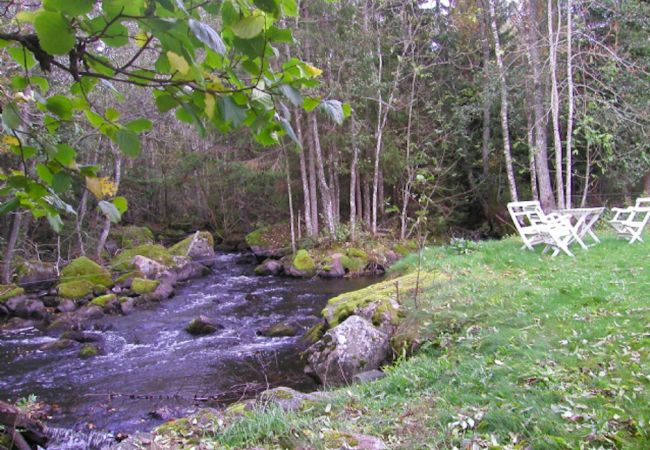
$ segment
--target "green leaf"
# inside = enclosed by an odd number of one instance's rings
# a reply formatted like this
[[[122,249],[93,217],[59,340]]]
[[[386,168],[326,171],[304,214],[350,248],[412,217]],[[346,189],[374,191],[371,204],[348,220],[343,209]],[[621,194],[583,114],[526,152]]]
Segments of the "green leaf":
[[[10,129],[14,130],[19,128],[22,122],[18,108],[15,103],[11,102],[4,105],[2,111],[2,121],[5,126]]]
[[[59,193],[63,193],[69,190],[71,186],[72,181],[69,175],[62,171],[55,173],[52,180],[52,187],[55,192]]]
[[[112,18],[120,14],[132,16],[138,16],[142,14],[144,5],[144,0],[102,0],[102,8],[104,12]]]
[[[110,121],[113,122],[117,120],[121,116],[120,112],[113,108],[108,108],[105,113],[106,118]]]
[[[242,39],[251,39],[257,36],[264,30],[265,24],[265,20],[264,16],[260,15],[252,15],[242,19],[231,27],[232,32],[238,37]]]
[[[64,55],[74,48],[76,41],[74,31],[67,20],[62,14],[43,10],[37,14],[34,20],[34,27],[42,49],[52,55]]]
[[[59,117],[64,120],[70,120],[72,117],[73,102],[70,99],[63,95],[55,95],[48,98],[46,102],[46,109]]]
[[[278,28],[272,25],[268,30],[266,34],[267,38],[272,42],[283,43],[293,43],[294,41],[291,29]]]
[[[63,228],[63,223],[61,219],[59,214],[46,213],[46,217],[51,227],[57,234],[61,232]]]
[[[17,209],[20,205],[20,200],[15,197],[5,202],[0,205],[0,215],[3,215],[13,211]]]
[[[116,134],[115,139],[122,152],[129,156],[134,157],[138,156],[141,150],[140,142],[136,133],[131,130],[127,128],[121,128]]]
[[[156,104],[159,111],[163,113],[176,108],[179,104],[177,100],[172,96],[168,94],[164,94],[156,96]]]
[[[339,125],[342,124],[346,116],[343,110],[343,106],[341,102],[337,100],[326,100],[320,103],[320,109],[324,111],[332,121]]]
[[[239,20],[240,16],[239,6],[236,2],[230,1],[224,1],[221,7],[221,13],[223,24],[226,26],[231,26]]]
[[[297,17],[299,12],[298,7],[297,1],[295,0],[281,0],[281,3],[283,11],[286,16],[293,17]]]
[[[26,159],[30,159],[38,153],[38,149],[32,146],[21,146],[23,147],[16,146],[12,146],[12,151],[13,153]]]
[[[294,131],[292,127],[290,122],[285,118],[281,116],[280,121],[281,125],[286,135],[290,137],[290,139],[294,141],[298,146],[302,148],[302,145]]]
[[[32,52],[21,46],[22,47],[13,47],[6,50],[10,55],[24,70],[28,70],[34,67],[37,63],[37,62]]]
[[[44,181],[46,184],[51,185],[53,182],[53,175],[49,168],[43,164],[39,163],[36,167],[36,172],[40,179]]]
[[[220,35],[212,28],[206,24],[190,18],[189,23],[190,30],[194,33],[196,38],[215,52],[222,55],[226,53],[227,49]]]
[[[62,165],[66,167],[69,167],[71,163],[75,160],[76,156],[76,152],[73,148],[66,144],[57,144],[57,151],[54,158]]]
[[[279,10],[279,6],[276,0],[253,0],[253,3],[260,9],[265,12],[273,14],[274,16],[278,16],[280,11]]]
[[[112,202],[120,213],[120,214],[124,214],[127,211],[128,207],[128,202],[126,198],[121,196],[120,196],[113,199]]]
[[[139,133],[150,130],[152,127],[152,122],[149,120],[144,118],[140,118],[135,120],[128,123],[126,127],[135,133]]]
[[[117,207],[113,203],[103,200],[98,203],[98,205],[103,214],[113,223],[118,223],[121,219],[121,214]]]
[[[305,101],[304,102],[303,107],[305,111],[310,112],[314,110],[318,105],[320,105],[321,101],[320,97],[308,97],[303,100]]]
[[[225,97],[220,97],[219,102],[225,121],[233,124],[233,126],[238,126],[245,120],[246,116],[246,110],[235,103],[229,95]]]
[[[84,112],[88,121],[94,128],[98,128],[104,124],[106,122],[103,117],[98,114],[94,112],[89,110],[85,110]]]
[[[77,16],[86,14],[92,11],[95,0],[43,0],[43,6],[46,10],[55,11],[60,11],[61,13],[73,16]]]
[[[278,87],[282,94],[295,106],[301,106],[303,103],[303,99],[299,91],[290,85],[283,84]]]

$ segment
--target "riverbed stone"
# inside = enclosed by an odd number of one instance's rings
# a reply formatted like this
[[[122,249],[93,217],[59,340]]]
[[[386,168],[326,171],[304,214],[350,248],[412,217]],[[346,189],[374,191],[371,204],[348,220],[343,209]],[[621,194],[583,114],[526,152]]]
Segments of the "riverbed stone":
[[[214,250],[214,240],[212,234],[206,231],[197,231],[197,232],[187,237],[183,240],[172,246],[169,250],[172,255],[183,256],[189,257],[192,261],[197,261],[207,266],[211,266],[214,262],[215,253]]]
[[[128,226],[115,226],[111,228],[110,237],[114,240],[120,248],[129,249],[142,245],[154,243],[154,236],[152,232],[148,227],[144,226],[126,225]]]
[[[56,264],[39,261],[26,261],[21,264],[19,272],[18,284],[28,292],[34,292],[50,288],[56,284],[59,278],[56,266]]]
[[[23,295],[25,291],[22,287],[17,286],[14,284],[9,284],[1,285],[0,283],[0,303],[5,303],[9,300],[15,297],[18,297]]]
[[[63,298],[71,299],[75,300],[80,299],[92,295],[95,285],[89,281],[85,279],[80,279],[78,280],[68,281],[60,283],[57,287],[58,291],[58,295]]]
[[[272,275],[275,276],[280,274],[283,270],[283,266],[281,262],[277,260],[273,259],[265,259],[261,264],[257,266],[254,270],[257,275],[264,276]]]
[[[86,359],[91,358],[100,354],[100,350],[97,345],[93,344],[86,344],[81,347],[81,348],[78,355],[81,359]]]
[[[133,267],[145,277],[149,279],[155,278],[162,273],[166,271],[169,267],[158,262],[150,258],[140,255],[135,255],[132,261]],[[132,288],[132,282],[131,285]]]
[[[17,300],[14,305],[13,310],[13,315],[26,319],[34,319],[41,320],[46,318],[48,314],[46,307],[41,300],[28,297],[18,297],[20,298],[11,299],[5,303],[8,307],[12,301]]]
[[[43,344],[40,348],[40,350],[47,351],[56,351],[65,350],[79,344],[77,342],[71,339],[59,338],[59,339]]]
[[[355,374],[379,368],[389,355],[389,335],[374,327],[372,323],[361,317],[352,315],[339,325],[327,331],[320,340],[306,350],[308,365],[305,369],[306,373],[324,384],[331,385],[346,383],[350,383]]]
[[[34,325],[34,321],[17,317],[13,317],[3,323],[0,323],[0,331],[7,332],[12,332],[19,331],[25,329],[32,328]]]
[[[88,320],[92,320],[101,318],[104,314],[103,310],[101,307],[94,305],[88,305],[81,308],[74,313],[73,313],[77,319],[83,323]]]
[[[133,260],[138,256],[154,261],[163,266],[168,267],[172,266],[174,262],[172,256],[166,248],[158,244],[145,244],[129,249],[125,249],[117,255],[111,260],[110,265],[113,270],[125,273],[136,268]],[[145,276],[149,277],[145,272]]]
[[[221,324],[218,323],[213,319],[203,315],[201,315],[190,322],[186,328],[186,331],[191,334],[197,336],[211,334],[215,332],[224,328]]]
[[[74,301],[69,299],[61,299],[58,304],[57,308],[56,306],[56,311],[65,313],[66,312],[71,312],[76,310],[76,305]]]
[[[275,259],[279,259],[291,253],[289,227],[287,223],[281,223],[259,228],[246,235],[245,242],[256,257],[260,260],[270,258]]]
[[[369,370],[371,371],[366,371],[354,375],[352,379],[354,383],[366,383],[378,380],[385,377],[385,373],[379,370]]]
[[[295,336],[299,330],[297,324],[290,322],[284,321],[262,329],[258,331],[259,335],[267,337],[286,337]]]
[[[128,315],[132,313],[135,309],[135,303],[134,299],[126,297],[122,297],[121,299],[120,297],[120,305],[121,313],[124,315]]]
[[[150,302],[152,301],[159,302],[168,298],[172,296],[175,292],[173,280],[176,279],[173,277],[164,277],[159,280],[160,282],[154,290],[155,291],[142,295],[140,298],[145,301]]]
[[[186,261],[182,263],[177,265],[172,271],[175,276],[175,282],[182,282],[191,279],[199,278],[204,276],[210,273],[210,268],[204,265],[197,262],[190,261]]]
[[[131,290],[136,294],[140,295],[147,294],[153,292],[157,288],[160,283],[160,280],[152,280],[140,278],[134,278],[131,285]]]

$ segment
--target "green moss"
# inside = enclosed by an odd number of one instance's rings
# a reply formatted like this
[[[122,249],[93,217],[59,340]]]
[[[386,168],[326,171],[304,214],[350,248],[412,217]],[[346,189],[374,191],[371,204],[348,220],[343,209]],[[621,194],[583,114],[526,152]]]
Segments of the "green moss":
[[[320,340],[327,330],[327,326],[324,322],[320,322],[309,329],[305,335],[303,336],[303,340],[308,343],[311,344],[315,343]]]
[[[168,434],[184,436],[189,434],[191,430],[190,421],[186,418],[182,418],[180,419],[172,420],[165,423],[156,429],[156,434],[159,435]]]
[[[61,272],[61,282],[75,281],[82,279],[87,281],[95,285],[100,285],[105,287],[109,287],[113,285],[111,274],[108,270],[83,255],[69,263]]]
[[[158,286],[160,282],[159,280],[150,280],[142,278],[134,278],[131,285],[131,290],[135,293],[140,295],[149,293],[154,291]]]
[[[262,246],[265,244],[263,238],[264,228],[259,229],[255,230],[254,231],[246,235],[245,239],[246,243],[250,246]]]
[[[411,250],[406,246],[402,244],[399,243],[394,246],[394,251],[401,256],[405,257],[411,253]]]
[[[368,255],[364,250],[354,247],[350,247],[346,252],[347,256],[353,258],[358,258],[366,260],[368,259]]]
[[[132,262],[134,257],[138,255],[146,257],[166,266],[171,266],[174,262],[172,256],[166,248],[161,245],[155,244],[147,244],[145,245],[141,245],[131,249],[124,250],[112,259],[110,263],[112,269],[120,272],[131,270],[134,268]]]
[[[334,430],[330,430],[323,433],[323,442],[326,448],[355,448],[359,445],[359,441],[354,436],[347,433],[341,432]]]
[[[13,284],[9,284],[7,285],[0,285],[0,303],[14,297],[24,294],[24,289]]]
[[[387,298],[387,299],[381,301],[377,306],[373,314],[372,319],[373,325],[378,326],[383,323],[387,321],[392,325],[397,325],[401,318],[399,309],[395,307],[393,303]]]
[[[90,304],[98,306],[102,308],[105,308],[108,303],[116,299],[116,295],[111,293],[112,294],[108,294],[97,297],[90,302]]]
[[[340,260],[344,268],[350,272],[355,273],[361,272],[365,268],[367,264],[367,260],[355,257],[350,257],[343,255]]]
[[[194,234],[190,235],[181,241],[175,244],[171,247],[169,249],[170,254],[178,256],[186,256],[188,252],[190,244],[194,238]],[[199,237],[209,242],[210,247],[214,248],[214,239],[211,233],[207,231],[199,231]]]
[[[144,227],[129,225],[130,226],[114,227],[111,231],[111,237],[116,240],[121,248],[129,249],[141,245],[154,243],[154,236],[152,232],[148,227]]]
[[[119,299],[119,303],[121,304],[125,303],[131,299],[129,297],[123,296],[125,297],[120,297]]]
[[[357,291],[346,293],[333,298],[328,301],[327,307],[323,310],[323,314],[331,327],[336,326],[356,311],[372,303],[379,303],[380,314],[389,311],[389,317],[393,320],[393,313],[389,309],[394,309],[390,303],[390,299],[397,301],[398,285],[400,301],[412,293],[418,281],[418,277],[417,273],[412,273],[393,280],[388,280]],[[434,281],[441,276],[431,273],[421,273],[419,279],[420,289],[429,288]],[[378,321],[382,316],[377,316]],[[396,322],[399,317],[395,317]]]
[[[78,356],[83,359],[87,359],[95,356],[99,354],[99,352],[98,348],[94,345],[90,344],[85,344],[87,345],[82,346],[79,352]]]
[[[140,277],[144,277],[144,276],[141,272],[136,270],[137,271],[130,271],[121,275],[115,280],[115,284],[119,284],[124,282],[128,280],[130,278]]]
[[[316,265],[313,259],[309,254],[307,250],[301,249],[296,254],[292,262],[293,266],[298,270],[305,272],[312,272],[316,269]]]
[[[80,299],[89,295],[93,293],[94,285],[90,282],[84,279],[80,280],[72,281],[61,283],[57,286],[59,296],[68,299]]]

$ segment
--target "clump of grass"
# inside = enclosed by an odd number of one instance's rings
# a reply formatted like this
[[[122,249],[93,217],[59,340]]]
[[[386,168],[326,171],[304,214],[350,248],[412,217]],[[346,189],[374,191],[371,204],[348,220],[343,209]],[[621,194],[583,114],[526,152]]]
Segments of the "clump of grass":
[[[413,357],[399,360],[382,380],[335,390],[324,405],[300,412],[285,413],[276,409],[251,411],[209,439],[217,448],[300,446],[310,448],[326,448],[319,430],[328,429],[379,436],[392,448],[521,448],[546,449],[591,448],[646,448],[650,438],[650,340],[648,336],[650,269],[646,263],[650,243],[631,245],[606,235],[602,243],[585,251],[577,250],[576,259],[521,250],[518,238],[479,243],[467,254],[440,248],[423,250],[422,272],[446,275],[420,293],[417,306],[406,303],[407,318],[422,345]],[[417,255],[411,255],[399,264],[398,273],[407,272],[417,265]]]

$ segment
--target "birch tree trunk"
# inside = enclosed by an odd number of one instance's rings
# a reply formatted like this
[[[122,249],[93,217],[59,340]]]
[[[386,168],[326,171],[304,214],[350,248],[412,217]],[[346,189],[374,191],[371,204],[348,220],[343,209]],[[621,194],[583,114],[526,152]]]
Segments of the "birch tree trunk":
[[[306,232],[308,236],[313,237],[317,235],[314,231],[312,220],[311,210],[312,208],[310,200],[310,190],[305,158],[305,145],[303,137],[301,121],[297,111],[293,111],[296,118],[296,131],[298,139],[301,144],[299,155],[299,163],[303,194],[304,215],[305,221]]]
[[[483,92],[483,103],[482,160],[483,178],[487,178],[489,174],[489,149],[491,133],[491,108],[492,100],[489,88],[490,82],[490,57],[489,34],[487,31],[486,23],[488,20],[487,8],[484,3],[490,0],[483,0],[482,8],[483,13],[479,20],[481,39],[484,87]]]
[[[350,215],[350,231],[351,241],[355,241],[357,237],[357,206],[356,202],[357,188],[357,177],[358,155],[359,151],[356,136],[357,130],[355,118],[353,116],[350,120],[352,144],[352,159],[350,169],[350,191],[349,195]]]
[[[15,251],[17,241],[20,230],[22,219],[22,212],[14,212],[13,215],[12,225],[10,231],[7,241],[7,245],[5,251],[3,263],[2,282],[4,284],[10,284],[12,280],[12,269],[11,265]]]
[[[334,236],[336,231],[336,226],[333,213],[331,194],[330,188],[327,183],[322,152],[319,135],[317,118],[315,113],[312,113],[309,117],[316,160],[317,176],[320,189],[322,206],[325,218],[325,222],[330,236]]]
[[[289,208],[290,218],[290,228],[292,251],[294,253],[296,253],[296,236],[294,222],[294,214],[291,181],[288,152],[287,153],[286,147],[283,146],[283,152],[285,160],[285,168],[287,188]]]
[[[548,33],[549,55],[549,68],[551,79],[551,110],[554,142],[556,178],[556,199],[558,208],[563,209],[565,204],[564,191],[562,145],[560,133],[559,112],[559,95],[557,79],[557,51],[561,21],[559,19],[561,13],[558,7],[558,29],[556,34],[553,27],[553,9],[552,0],[547,0],[547,17]]]
[[[512,160],[509,134],[508,113],[508,104],[506,76],[502,59],[502,53],[498,31],[496,17],[496,13],[494,3],[498,0],[488,0],[492,33],[495,45],[496,62],[499,73],[501,102],[501,122],[503,137],[503,150],[505,159],[506,171],[509,187],[511,201],[518,201],[517,189]]]
[[[96,249],[96,261],[102,261],[102,256],[101,254],[109,235],[111,226],[111,222],[107,216],[104,221]],[[121,163],[122,161],[121,152],[111,149],[115,159],[114,164],[114,169],[115,173],[114,175],[116,188],[120,189],[119,188],[121,177]]]
[[[572,50],[573,29],[572,8],[572,0],[567,0],[566,10],[567,18],[567,80],[568,102],[567,120],[566,141],[565,160],[566,164],[565,171],[565,189],[566,201],[565,199],[566,208],[572,208],[572,140],[574,113],[574,92],[573,73]]]
[[[417,72],[413,70],[411,81],[409,103],[407,122],[406,145],[406,155],[405,159],[406,169],[406,178],[402,193],[402,207],[400,215],[400,239],[404,240],[406,238],[407,230],[408,208],[412,186],[415,176],[415,169],[412,165],[411,158],[411,147],[413,106],[415,102],[415,85],[417,76]]]
[[[309,150],[308,157],[309,181],[309,187],[310,203],[311,207],[310,211],[313,234],[312,236],[317,237],[319,234],[318,207],[317,190],[316,163],[313,141],[310,139],[312,134],[309,130],[309,126],[307,127],[308,133],[308,139],[309,143],[308,146]]]

